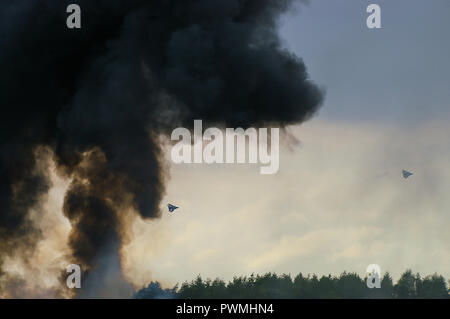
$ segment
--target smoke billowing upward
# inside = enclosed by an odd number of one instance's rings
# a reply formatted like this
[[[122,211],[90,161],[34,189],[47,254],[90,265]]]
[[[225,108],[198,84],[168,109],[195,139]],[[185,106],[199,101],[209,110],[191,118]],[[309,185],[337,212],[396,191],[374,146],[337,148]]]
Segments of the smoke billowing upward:
[[[205,122],[234,127],[269,124],[283,126],[303,122],[313,115],[322,102],[322,92],[310,81],[302,61],[282,48],[277,32],[278,16],[293,6],[294,0],[134,0],[65,1],[57,0],[2,0],[0,4],[0,103],[2,107],[0,153],[0,266],[4,257],[31,251],[42,235],[30,220],[29,211],[48,190],[50,183],[45,173],[37,169],[36,148],[43,146],[51,149],[59,173],[73,180],[65,196],[63,212],[73,225],[69,241],[73,262],[80,263],[90,278],[104,263],[103,258],[116,260],[126,235],[123,211],[131,207],[146,219],[160,216],[159,205],[164,192],[165,172],[158,137],[181,125],[190,126],[195,118]],[[69,3],[78,3],[82,10],[82,28],[70,30],[66,26],[66,8]]]

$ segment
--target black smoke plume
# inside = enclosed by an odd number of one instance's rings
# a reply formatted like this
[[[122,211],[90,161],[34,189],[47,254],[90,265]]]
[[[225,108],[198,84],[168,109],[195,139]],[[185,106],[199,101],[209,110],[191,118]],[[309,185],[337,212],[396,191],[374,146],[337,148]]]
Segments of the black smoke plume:
[[[36,169],[36,148],[43,146],[51,149],[60,174],[73,180],[65,196],[63,211],[73,226],[70,241],[73,262],[80,263],[90,278],[105,263],[102,258],[113,258],[115,263],[125,235],[123,210],[131,206],[145,218],[159,217],[159,205],[165,190],[164,183],[166,176],[158,137],[181,125],[191,127],[194,119],[202,119],[204,123],[237,127],[272,125],[284,126],[302,122],[311,117],[322,103],[323,94],[308,78],[305,66],[299,58],[283,49],[277,30],[278,17],[299,1],[285,0],[1,0],[0,5],[0,104],[2,108],[0,151],[0,266],[6,256],[26,255],[43,236],[30,220],[29,211],[49,189],[50,183],[45,173]],[[68,29],[66,25],[66,8],[71,2],[81,6],[82,29]]]

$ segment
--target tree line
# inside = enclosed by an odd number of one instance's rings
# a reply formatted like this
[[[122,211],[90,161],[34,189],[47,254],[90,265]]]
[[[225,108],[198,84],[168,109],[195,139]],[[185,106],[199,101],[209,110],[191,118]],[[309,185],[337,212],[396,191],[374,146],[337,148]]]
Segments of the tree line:
[[[358,274],[345,272],[337,276],[329,275],[325,276],[309,275],[305,276],[301,273],[294,277],[286,274],[280,275],[273,273],[267,273],[263,275],[256,275],[236,277],[228,283],[221,279],[203,279],[199,276],[190,282],[184,282],[179,288],[178,284],[174,288],[163,289],[158,282],[152,282],[146,287],[136,292],[133,298],[142,299],[167,299],[171,298],[188,299],[242,299],[246,298],[277,299],[332,299],[397,298],[404,299],[421,298],[439,298],[449,299],[449,288],[444,277],[437,274],[430,275],[423,277],[419,274],[415,274],[410,270],[406,270],[395,284],[388,271],[381,277],[381,288],[369,289],[366,284],[367,278],[361,278]]]

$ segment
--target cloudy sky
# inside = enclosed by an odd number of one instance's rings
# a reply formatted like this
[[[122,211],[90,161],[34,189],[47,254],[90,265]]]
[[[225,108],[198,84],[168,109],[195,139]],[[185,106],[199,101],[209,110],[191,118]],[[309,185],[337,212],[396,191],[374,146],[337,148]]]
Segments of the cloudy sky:
[[[281,32],[286,48],[304,59],[312,79],[327,90],[326,100],[318,115],[304,125],[290,128],[290,132],[301,142],[297,145],[283,146],[280,155],[280,171],[275,175],[259,175],[259,165],[205,165],[191,164],[171,165],[166,197],[162,203],[163,215],[161,219],[150,221],[136,220],[133,225],[133,235],[122,251],[126,277],[139,287],[154,279],[170,286],[193,278],[200,274],[204,277],[230,279],[234,276],[265,272],[335,274],[351,270],[363,275],[368,264],[378,264],[383,272],[389,270],[396,278],[407,268],[423,274],[440,273],[450,279],[450,147],[450,102],[450,44],[448,40],[450,2],[446,0],[418,0],[376,1],[382,8],[382,30],[370,30],[365,26],[367,0],[311,0],[311,4],[283,17]],[[58,281],[47,273],[58,273],[58,263],[68,246],[60,238],[67,238],[71,226],[61,213],[64,192],[69,183],[54,176],[55,185],[49,195],[45,208],[48,214],[38,220],[48,237],[35,250],[37,269],[19,271],[24,278],[47,278],[49,286]],[[170,202],[182,207],[173,214],[166,213],[165,205]],[[415,173],[406,181],[400,176],[403,168]],[[6,262],[5,269],[21,269],[11,260]]]
[[[365,25],[367,1],[355,0],[327,1],[317,0],[284,18],[281,31],[286,47],[304,59],[312,79],[327,90],[326,102],[317,116],[303,126],[291,128],[291,132],[301,141],[300,145],[282,148],[280,159],[280,172],[273,176],[261,176],[256,165],[172,165],[166,201],[182,206],[175,214],[164,214],[161,220],[150,222],[136,222],[135,237],[126,249],[126,272],[135,283],[145,282],[150,277],[168,284],[190,280],[199,274],[205,277],[230,279],[234,276],[270,271],[295,274],[299,272],[324,274],[354,271],[363,275],[368,264],[379,264],[383,272],[389,270],[396,278],[407,268],[426,274],[437,272],[450,278],[450,199],[447,194],[450,189],[450,131],[448,124],[450,117],[450,44],[448,40],[450,2],[446,0],[431,0],[377,1],[382,7],[382,30],[369,30]],[[408,181],[401,178],[402,168],[415,173]]]

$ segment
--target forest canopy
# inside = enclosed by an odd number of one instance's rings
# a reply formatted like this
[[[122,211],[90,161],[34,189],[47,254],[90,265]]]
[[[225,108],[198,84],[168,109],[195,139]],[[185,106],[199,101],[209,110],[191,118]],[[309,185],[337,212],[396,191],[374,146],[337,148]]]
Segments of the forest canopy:
[[[381,288],[369,289],[366,284],[366,278],[361,278],[358,274],[345,272],[337,276],[329,275],[325,276],[309,275],[305,276],[301,273],[293,277],[286,274],[278,275],[274,273],[267,273],[263,275],[256,275],[236,277],[227,283],[221,279],[202,279],[200,275],[194,281],[182,283],[181,287],[177,286],[164,290],[158,282],[152,282],[146,287],[136,292],[133,298],[142,299],[166,299],[170,298],[191,299],[243,299],[247,298],[270,299],[354,299],[380,298],[391,299],[431,298],[448,299],[450,292],[446,281],[443,276],[435,274],[422,277],[419,273],[415,274],[410,270],[406,270],[395,284],[391,275],[387,272],[381,277]]]

